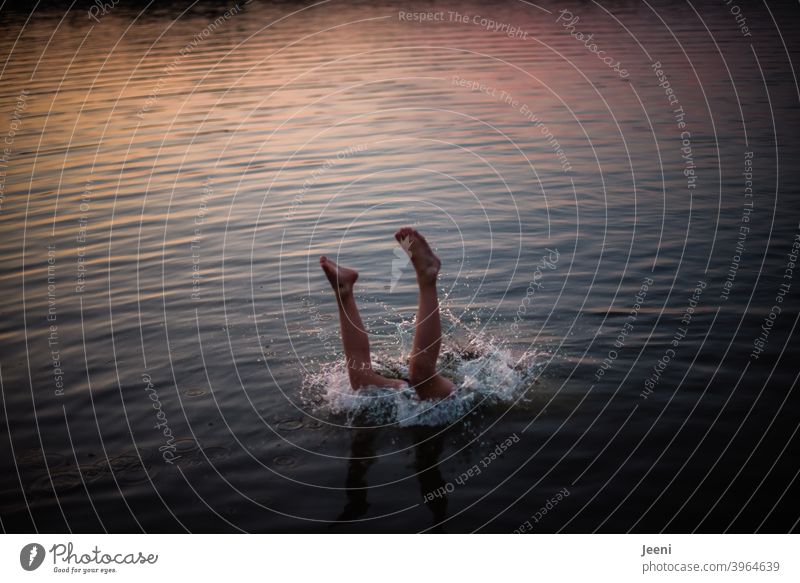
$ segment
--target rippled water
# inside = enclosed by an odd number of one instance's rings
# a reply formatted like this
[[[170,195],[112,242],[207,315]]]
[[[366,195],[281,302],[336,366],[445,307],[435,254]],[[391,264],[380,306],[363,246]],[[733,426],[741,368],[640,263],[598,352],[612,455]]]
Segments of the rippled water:
[[[102,13],[96,6],[0,8],[0,139],[4,140],[0,209],[0,368],[3,401],[1,519],[6,531],[514,531],[528,522],[532,531],[788,531],[797,526],[796,360],[789,358],[797,317],[797,276],[787,269],[798,229],[797,58],[797,4],[667,3],[595,3],[268,3],[118,4]],[[335,305],[316,261],[321,253],[360,270],[358,299],[377,363],[392,375],[404,367],[417,298],[413,276],[395,253],[394,230],[409,223],[426,233],[443,261],[444,367],[468,388],[470,398],[436,405],[415,403],[412,394],[350,394],[342,367]]]

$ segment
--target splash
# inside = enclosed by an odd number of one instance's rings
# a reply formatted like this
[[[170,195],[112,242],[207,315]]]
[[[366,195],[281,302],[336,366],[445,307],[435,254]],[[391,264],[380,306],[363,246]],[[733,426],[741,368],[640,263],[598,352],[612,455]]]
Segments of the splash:
[[[442,374],[456,383],[457,389],[449,398],[439,401],[420,400],[413,388],[406,385],[403,389],[368,387],[355,391],[350,386],[344,359],[323,365],[318,372],[308,374],[303,383],[303,396],[306,404],[316,412],[344,418],[344,424],[351,426],[390,424],[403,427],[416,425],[433,426],[451,424],[471,413],[486,407],[507,406],[528,400],[539,371],[539,353],[530,351],[520,355],[503,346],[501,342],[483,333],[467,329],[451,314],[443,312],[441,316],[451,324],[442,348],[439,365]],[[411,345],[413,329],[407,321],[396,324],[401,356],[381,351],[372,354],[372,366],[375,371],[389,378],[403,379],[408,377],[408,354]]]

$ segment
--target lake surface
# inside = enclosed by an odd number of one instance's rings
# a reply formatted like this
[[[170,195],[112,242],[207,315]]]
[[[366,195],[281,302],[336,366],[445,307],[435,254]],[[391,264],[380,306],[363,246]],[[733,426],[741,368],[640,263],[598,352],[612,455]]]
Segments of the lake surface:
[[[797,338],[799,275],[794,265],[800,229],[797,56],[800,22],[797,3],[633,2],[574,3],[283,2],[84,5],[3,6],[0,10],[0,140],[4,140],[0,197],[0,376],[2,383],[0,518],[7,532],[473,532],[784,532],[797,529],[798,463]],[[316,260],[323,253],[360,271],[357,297],[380,369],[401,375],[412,331],[417,289],[391,235],[408,223],[426,234],[441,258],[445,343],[442,365],[464,388],[446,403],[422,404],[406,393],[350,392],[343,369],[335,302]]]

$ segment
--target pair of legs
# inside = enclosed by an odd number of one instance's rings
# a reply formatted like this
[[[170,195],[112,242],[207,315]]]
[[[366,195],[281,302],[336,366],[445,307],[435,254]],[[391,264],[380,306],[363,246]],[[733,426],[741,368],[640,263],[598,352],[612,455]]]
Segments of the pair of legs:
[[[413,345],[409,365],[409,382],[422,399],[445,398],[454,390],[454,383],[437,373],[436,367],[441,345],[441,327],[436,284],[441,263],[422,235],[413,229],[406,227],[397,231],[395,237],[409,255],[416,272],[416,276],[419,287],[419,297]],[[370,386],[401,388],[405,383],[400,380],[387,378],[373,371],[371,364],[369,340],[358,310],[353,293],[353,287],[359,274],[354,270],[339,266],[323,256],[319,261],[335,293],[338,307],[342,340],[350,382],[354,389]]]

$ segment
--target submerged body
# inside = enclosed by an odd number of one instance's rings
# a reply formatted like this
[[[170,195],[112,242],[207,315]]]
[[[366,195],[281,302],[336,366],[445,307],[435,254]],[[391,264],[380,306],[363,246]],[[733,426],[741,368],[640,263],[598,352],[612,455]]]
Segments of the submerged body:
[[[451,395],[455,388],[454,383],[437,372],[437,362],[441,346],[441,327],[437,288],[437,282],[441,263],[422,235],[412,228],[406,227],[395,232],[395,238],[409,256],[414,267],[419,288],[419,296],[413,345],[409,361],[409,373],[408,384],[413,387],[421,399],[440,399]],[[403,388],[407,385],[404,380],[386,378],[372,370],[368,335],[358,310],[353,293],[353,288],[359,276],[355,270],[340,266],[322,255],[320,264],[328,279],[335,294],[338,308],[342,341],[350,384],[355,390],[369,386]]]

